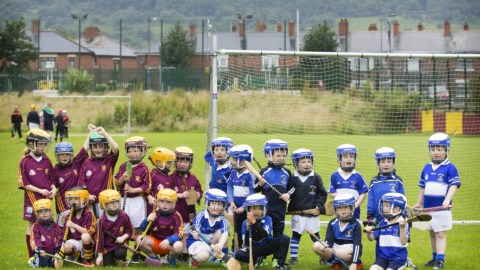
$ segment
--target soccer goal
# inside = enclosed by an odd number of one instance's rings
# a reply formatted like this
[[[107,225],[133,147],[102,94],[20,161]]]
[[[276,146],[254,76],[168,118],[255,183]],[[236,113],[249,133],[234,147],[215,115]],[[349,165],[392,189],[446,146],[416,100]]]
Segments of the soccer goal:
[[[53,98],[56,100],[52,107],[56,116],[59,108],[67,111],[67,115],[70,119],[72,123],[70,127],[69,136],[85,136],[85,132],[88,132],[87,125],[91,123],[95,123],[104,127],[108,131],[112,129],[115,131],[108,133],[112,136],[129,136],[131,125],[131,95],[126,96],[45,96],[45,106],[50,102],[54,103]],[[126,100],[128,103],[128,112],[125,110]]]
[[[362,174],[368,183],[378,172],[374,152],[381,147],[392,147],[396,152],[396,172],[403,180],[409,206],[415,205],[418,199],[420,175],[424,166],[431,161],[427,151],[428,139],[433,133],[442,132],[449,134],[451,141],[450,160],[458,169],[462,185],[453,199],[453,218],[457,223],[478,221],[472,206],[480,204],[480,197],[477,193],[480,188],[476,168],[480,160],[480,54],[407,54],[262,51],[217,50],[213,55],[211,96],[207,132],[207,152],[212,139],[218,137],[230,137],[235,144],[248,144],[253,148],[255,157],[263,167],[268,164],[263,152],[264,142],[270,139],[280,139],[287,142],[291,153],[296,149],[305,148],[312,150],[315,156],[315,171],[321,176],[327,189],[330,181],[330,177],[339,167],[336,158],[336,148],[342,144],[354,144],[358,150],[357,171]],[[366,218],[366,200],[362,205],[362,219]],[[293,165],[287,165],[289,169],[293,171]],[[289,154],[287,163],[292,164]]]

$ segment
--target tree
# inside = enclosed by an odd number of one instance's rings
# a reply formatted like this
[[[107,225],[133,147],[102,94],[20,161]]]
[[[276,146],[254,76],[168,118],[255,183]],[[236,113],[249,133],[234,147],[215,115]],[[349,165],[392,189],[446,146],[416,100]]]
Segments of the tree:
[[[326,33],[326,52],[335,52],[339,44],[336,39],[336,33],[331,29],[327,23],[325,30],[325,25],[318,23],[318,25],[311,28],[308,34],[303,37],[303,47],[300,49],[303,51],[321,51],[321,52],[325,51],[325,31]]]
[[[38,60],[37,47],[32,43],[32,39],[25,34],[26,23],[22,16],[21,19],[12,21],[4,20],[5,26],[4,30],[0,30],[0,60],[4,60],[0,69],[4,71],[7,67],[7,62],[10,62],[12,66],[14,62],[16,68],[23,69],[28,67],[30,61],[34,61]]]
[[[165,66],[182,67],[187,67],[190,58],[195,55],[196,46],[196,42],[194,38],[189,36],[189,31],[185,29],[180,25],[180,21],[178,19],[174,26],[169,32],[163,43],[164,48],[162,52],[163,62]]]

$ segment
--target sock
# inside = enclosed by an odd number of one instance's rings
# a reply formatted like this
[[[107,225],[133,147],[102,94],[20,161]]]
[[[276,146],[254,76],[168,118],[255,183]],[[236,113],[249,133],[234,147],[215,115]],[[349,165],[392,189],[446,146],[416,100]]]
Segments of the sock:
[[[228,247],[224,247],[223,249],[222,247],[222,254],[223,252],[226,256],[228,253]]]
[[[184,260],[188,260],[188,258],[189,254],[187,253],[182,253],[182,259]]]
[[[293,258],[298,258],[298,253],[300,238],[294,237],[292,236],[290,243],[290,257]]]
[[[329,262],[330,264],[334,264],[332,263],[334,262],[336,258],[333,256],[331,258],[326,261]]]
[[[34,257],[33,256],[33,251],[30,244],[30,235],[26,234],[26,242],[29,256],[28,258]]]
[[[93,244],[91,243],[87,244],[83,244],[83,247],[85,255],[85,259],[88,260],[92,260],[93,258],[94,253],[93,248]]]
[[[432,252],[433,260],[436,260],[437,253],[436,252]]]
[[[73,253],[67,255],[69,255],[75,258],[79,258],[81,256],[81,252],[77,250],[73,251]]]
[[[445,255],[443,254],[437,254],[436,259],[437,260],[441,260],[443,263],[445,260]]]

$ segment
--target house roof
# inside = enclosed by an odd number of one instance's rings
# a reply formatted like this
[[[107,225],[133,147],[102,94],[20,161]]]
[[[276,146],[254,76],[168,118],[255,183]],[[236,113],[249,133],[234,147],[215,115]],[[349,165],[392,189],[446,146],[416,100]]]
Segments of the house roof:
[[[480,53],[480,48],[478,45],[480,42],[480,31],[452,31],[449,37],[444,37],[444,30],[440,31],[400,31],[398,36],[392,38],[391,43],[391,51],[399,53],[464,53]],[[366,52],[373,53],[388,52],[389,48],[388,31],[379,32],[381,31],[354,31],[349,33],[348,38],[348,52]],[[338,39],[340,45],[337,50],[339,52],[345,52],[345,46],[347,42],[344,35]],[[383,40],[382,51],[381,48],[381,38]]]
[[[98,36],[86,41],[85,38],[81,38],[81,45],[87,48],[92,51],[98,56],[120,56],[120,44],[118,41],[105,36]],[[122,44],[122,57],[136,57],[135,53],[137,50],[127,45]],[[78,38],[74,42],[78,44]]]
[[[40,54],[55,53],[78,53],[79,50],[78,43],[77,43],[54,31],[40,31]],[[37,46],[38,42],[37,35],[31,33],[33,32],[29,30],[24,31],[28,36],[32,38],[32,42]],[[93,53],[88,49],[83,46],[81,46],[81,53]]]

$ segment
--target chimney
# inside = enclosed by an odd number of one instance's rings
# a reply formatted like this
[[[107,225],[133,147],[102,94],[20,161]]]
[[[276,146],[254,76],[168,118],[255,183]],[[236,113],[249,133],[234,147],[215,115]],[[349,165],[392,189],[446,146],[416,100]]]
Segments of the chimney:
[[[233,24],[232,28],[232,32],[237,32],[237,28],[236,24]]]
[[[289,37],[294,37],[295,35],[295,23],[292,18],[289,22]]]
[[[421,22],[419,22],[418,27],[418,31],[423,31],[423,26]]]
[[[239,22],[239,36],[242,37],[243,37],[243,35],[244,27],[243,22]]]
[[[372,24],[370,24],[368,30],[369,31],[377,31],[376,23]]]
[[[341,19],[340,23],[339,24],[339,36],[346,36],[346,35],[348,32],[349,28],[348,23],[346,17],[345,19]],[[347,27],[347,29],[344,28]]]
[[[394,30],[393,33],[394,31],[394,36],[398,36],[399,34],[399,24],[397,20],[396,20],[393,25]]]
[[[466,20],[465,23],[463,27],[464,27],[464,31],[469,31],[469,26]]]
[[[448,19],[446,19],[444,25],[444,33],[445,37],[450,36],[450,22],[449,24]]]
[[[191,37],[195,36],[196,32],[196,27],[194,22],[192,22],[190,26],[190,37]]]
[[[374,32],[375,31],[377,31],[377,27],[375,22],[373,25]]]
[[[267,25],[265,21],[257,21],[256,26],[256,32],[264,32],[266,29]]]
[[[38,23],[36,18],[34,18],[32,22],[32,34],[37,34],[38,30]]]
[[[281,22],[278,22],[277,28],[277,32],[283,32],[282,26]]]
[[[100,36],[100,31],[98,27],[95,27],[91,26],[86,28],[85,27],[84,34],[84,38],[85,40],[89,40],[94,37]]]

